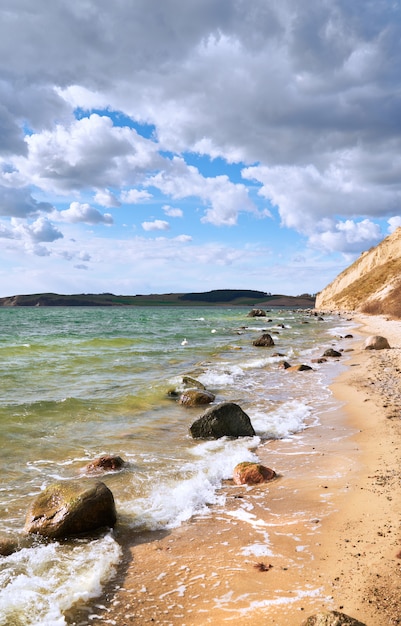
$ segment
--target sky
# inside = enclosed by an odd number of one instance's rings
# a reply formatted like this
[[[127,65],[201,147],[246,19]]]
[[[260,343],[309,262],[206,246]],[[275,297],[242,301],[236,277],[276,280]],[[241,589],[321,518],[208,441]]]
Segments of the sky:
[[[0,296],[40,292],[140,294],[207,291],[213,289],[251,289],[291,295],[318,292],[359,256],[401,225],[401,0],[143,0],[2,0],[0,7]]]

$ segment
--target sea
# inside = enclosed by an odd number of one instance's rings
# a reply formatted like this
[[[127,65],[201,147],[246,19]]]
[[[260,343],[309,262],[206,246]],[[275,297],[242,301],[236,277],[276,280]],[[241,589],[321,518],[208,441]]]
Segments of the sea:
[[[0,626],[65,626],[71,609],[93,602],[117,573],[123,552],[115,529],[91,538],[81,537],[67,541],[46,541],[38,537],[27,545],[24,527],[27,510],[32,500],[51,483],[85,477],[84,467],[95,458],[107,454],[119,455],[127,462],[123,471],[106,473],[101,478],[114,494],[118,516],[117,527],[136,533],[177,528],[198,514],[213,515],[213,507],[224,504],[223,482],[229,480],[237,462],[258,460],[258,446],[275,439],[290,439],[308,428],[319,428],[319,414],[336,403],[328,387],[342,368],[339,361],[313,365],[313,377],[307,372],[289,375],[279,365],[284,359],[292,364],[309,363],[346,333],[350,323],[336,315],[320,317],[309,311],[273,309],[264,317],[249,317],[250,307],[13,307],[0,309],[0,419],[1,429],[0,538],[16,541],[22,548],[8,556],[0,557]],[[184,387],[183,376],[193,376],[215,395],[215,403],[234,401],[248,414],[256,433],[255,437],[206,441],[192,439],[188,429],[207,407],[188,408],[176,401]],[[269,348],[255,347],[252,342],[264,332],[270,333],[276,345]]]

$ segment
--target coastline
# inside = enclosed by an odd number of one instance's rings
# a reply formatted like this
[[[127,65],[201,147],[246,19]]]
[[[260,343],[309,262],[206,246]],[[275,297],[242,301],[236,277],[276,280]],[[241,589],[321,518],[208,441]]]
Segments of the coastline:
[[[266,443],[257,449],[261,462],[278,470],[280,478],[266,485],[250,488],[225,485],[226,501],[224,507],[214,507],[213,516],[198,517],[172,531],[124,537],[125,557],[119,576],[106,588],[104,596],[91,608],[90,623],[97,625],[108,623],[120,626],[130,623],[187,626],[236,622],[237,626],[247,626],[268,619],[271,624],[298,626],[311,614],[324,610],[339,610],[370,626],[401,624],[401,609],[398,605],[401,589],[401,560],[396,557],[401,548],[399,533],[401,436],[401,393],[398,389],[397,378],[401,369],[401,323],[357,315],[354,319],[358,335],[380,334],[388,338],[392,350],[363,351],[363,338],[352,342],[353,351],[344,357],[345,370],[332,384],[333,395],[344,405],[340,409],[323,413],[319,429],[311,429],[300,439],[296,462],[293,443],[282,440]]]

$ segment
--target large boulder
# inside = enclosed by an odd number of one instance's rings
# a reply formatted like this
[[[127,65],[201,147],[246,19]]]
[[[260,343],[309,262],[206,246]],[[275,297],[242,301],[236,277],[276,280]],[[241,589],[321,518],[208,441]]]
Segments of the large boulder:
[[[104,527],[114,527],[117,517],[113,494],[103,482],[81,479],[83,480],[65,481],[52,484],[36,497],[29,508],[26,518],[25,529],[26,533],[35,533],[45,537],[61,539],[88,533]]]
[[[374,350],[389,349],[390,347],[388,341],[385,337],[379,336],[369,336],[365,341],[364,345],[364,349],[367,350]]]
[[[270,347],[275,345],[273,339],[269,333],[264,333],[257,339],[253,341],[253,346],[260,347]]]
[[[235,438],[242,437],[254,436],[255,432],[251,423],[249,416],[243,411],[239,405],[229,402],[225,402],[209,409],[191,425],[190,431],[193,438],[216,439],[226,436]]]
[[[325,611],[309,617],[302,624],[302,626],[367,626],[356,619],[349,616],[343,613],[336,611]]]
[[[253,485],[267,482],[273,479],[276,475],[275,471],[261,464],[250,462],[241,462],[234,468],[233,477],[234,484],[240,485],[244,484]]]
[[[179,400],[179,404],[190,407],[204,405],[209,404],[215,400],[215,395],[207,390],[197,389],[189,389],[184,391],[181,395]]]

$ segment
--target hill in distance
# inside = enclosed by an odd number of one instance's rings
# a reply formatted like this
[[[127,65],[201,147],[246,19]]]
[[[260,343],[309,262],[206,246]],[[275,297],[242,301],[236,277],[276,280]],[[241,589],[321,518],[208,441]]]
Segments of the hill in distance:
[[[208,292],[192,293],[178,293],[123,296],[115,295],[110,293],[94,294],[61,295],[53,293],[48,293],[25,295],[18,295],[0,298],[0,306],[8,307],[41,306],[165,306],[255,306],[259,308],[272,307],[313,308],[315,304],[315,298],[307,294],[299,296],[273,295],[265,292],[250,290],[213,290]]]
[[[341,273],[316,296],[316,308],[320,310],[355,311],[375,315],[385,315],[401,320],[401,226],[376,246],[365,252],[351,265]]]

